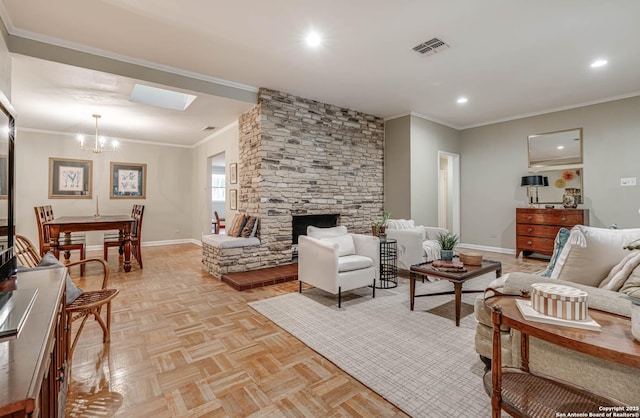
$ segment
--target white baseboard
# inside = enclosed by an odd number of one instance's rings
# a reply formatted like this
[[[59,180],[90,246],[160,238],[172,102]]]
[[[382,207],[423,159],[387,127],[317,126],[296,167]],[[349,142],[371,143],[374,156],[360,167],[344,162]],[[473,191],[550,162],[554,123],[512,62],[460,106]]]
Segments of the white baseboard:
[[[479,250],[486,251],[501,253],[506,254],[510,254],[515,255],[515,250],[513,249],[496,247],[484,246],[483,245],[467,244],[463,243],[458,245],[459,248],[463,248]]]

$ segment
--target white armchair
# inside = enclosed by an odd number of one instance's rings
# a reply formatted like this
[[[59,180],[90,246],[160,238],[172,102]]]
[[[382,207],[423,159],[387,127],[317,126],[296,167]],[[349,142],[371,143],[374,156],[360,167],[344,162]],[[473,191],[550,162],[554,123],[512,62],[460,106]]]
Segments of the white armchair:
[[[375,283],[379,276],[379,239],[374,236],[348,233],[345,225],[331,228],[320,228],[309,226],[306,235],[299,236],[298,251],[298,268],[299,292],[302,293],[302,282],[306,283],[327,292],[338,295],[338,307],[341,307],[341,292],[366,286],[373,285],[373,297],[375,297]]]
[[[409,270],[412,265],[418,264],[438,259],[440,255],[440,247],[436,239],[439,233],[448,233],[448,229],[435,227],[428,227],[420,225],[416,226],[414,220],[394,219],[388,219],[385,224],[385,231],[387,238],[396,239],[398,251],[398,266],[400,269]]]

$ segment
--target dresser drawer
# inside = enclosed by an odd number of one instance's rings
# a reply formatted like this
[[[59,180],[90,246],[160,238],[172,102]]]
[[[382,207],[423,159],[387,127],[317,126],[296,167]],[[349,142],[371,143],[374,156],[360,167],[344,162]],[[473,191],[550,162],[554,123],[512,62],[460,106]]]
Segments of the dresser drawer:
[[[583,216],[578,214],[570,214],[562,213],[562,210],[554,214],[552,210],[545,213],[516,213],[516,221],[519,225],[520,223],[531,224],[558,225],[567,225],[571,227],[578,224],[583,224]]]
[[[554,238],[527,237],[517,236],[517,247],[519,251],[534,251],[541,254],[550,255],[553,253],[554,243]]]
[[[518,237],[523,236],[531,236],[543,238],[548,238],[555,239],[556,236],[561,226],[549,225],[523,224],[516,224],[516,232]]]

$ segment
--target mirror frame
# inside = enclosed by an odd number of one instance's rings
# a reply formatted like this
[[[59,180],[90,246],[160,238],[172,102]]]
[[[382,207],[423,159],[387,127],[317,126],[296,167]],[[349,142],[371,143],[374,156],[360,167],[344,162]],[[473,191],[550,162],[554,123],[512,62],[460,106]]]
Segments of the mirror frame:
[[[550,132],[537,134],[529,135],[527,139],[528,163],[528,168],[534,168],[561,165],[581,164],[583,161],[583,128],[573,128],[564,130]],[[570,132],[574,132],[578,133],[579,145],[579,150],[576,156],[576,153],[568,154],[556,162],[550,159],[536,158],[532,158],[532,143],[541,143],[557,140],[561,135]]]

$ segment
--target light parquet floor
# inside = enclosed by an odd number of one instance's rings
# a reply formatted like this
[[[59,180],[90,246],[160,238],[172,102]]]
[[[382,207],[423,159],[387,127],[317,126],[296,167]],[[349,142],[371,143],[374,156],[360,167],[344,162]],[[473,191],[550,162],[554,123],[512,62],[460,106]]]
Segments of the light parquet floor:
[[[201,248],[192,244],[143,248],[145,269],[141,271],[134,260],[132,271],[125,274],[118,262],[116,249],[109,261],[111,272],[110,286],[121,290],[113,305],[111,344],[102,344],[101,328],[91,321],[87,324],[74,353],[66,411],[68,417],[373,417],[405,417],[404,413],[249,307],[248,302],[298,290],[296,281],[240,292],[210,276],[201,267]],[[546,265],[545,261],[516,259],[513,255],[484,253],[487,258],[502,261],[504,271],[538,271]],[[78,281],[80,287],[89,288],[97,269],[92,267],[83,281]],[[99,257],[98,252],[88,255]]]

